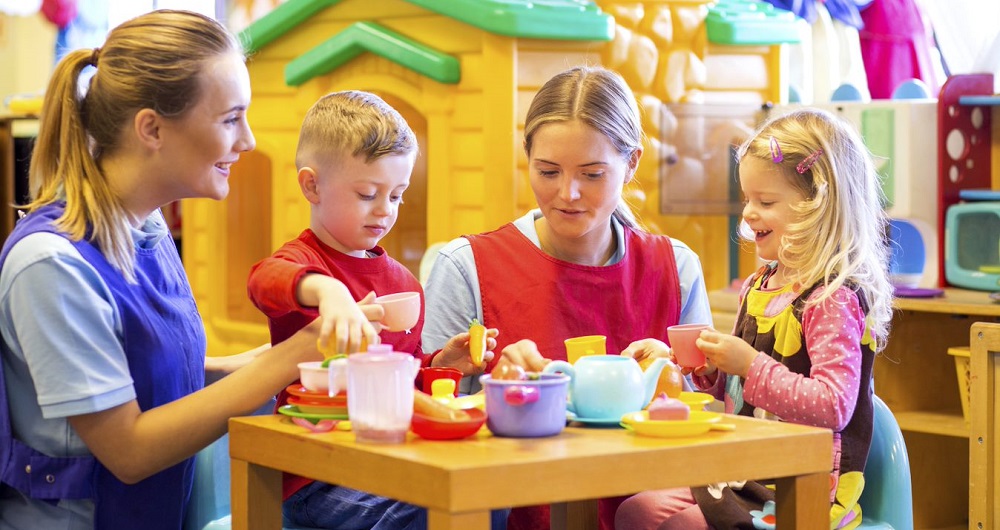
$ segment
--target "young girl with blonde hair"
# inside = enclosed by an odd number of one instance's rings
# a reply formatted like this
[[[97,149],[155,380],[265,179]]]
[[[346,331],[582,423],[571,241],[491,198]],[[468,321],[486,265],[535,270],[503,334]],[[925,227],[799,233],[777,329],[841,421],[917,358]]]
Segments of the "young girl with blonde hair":
[[[694,370],[694,383],[724,399],[726,412],[825,427],[834,431],[830,501],[831,528],[856,528],[861,522],[861,508],[857,503],[864,486],[863,471],[871,441],[873,424],[872,369],[875,355],[884,347],[888,336],[892,299],[885,234],[887,220],[881,206],[879,179],[864,143],[850,125],[824,111],[802,110],[767,121],[738,151],[740,184],[745,198],[742,235],[754,241],[759,256],[769,262],[745,281],[740,294],[740,307],[733,335],[711,330],[702,332],[697,345],[706,354],[706,364]],[[625,501],[616,514],[617,529],[773,528],[773,490],[749,481],[702,487],[643,492]]]

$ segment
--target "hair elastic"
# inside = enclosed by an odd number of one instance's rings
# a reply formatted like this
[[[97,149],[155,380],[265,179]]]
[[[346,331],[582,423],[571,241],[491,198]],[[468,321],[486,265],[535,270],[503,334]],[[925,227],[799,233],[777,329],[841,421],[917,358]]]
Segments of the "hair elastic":
[[[97,67],[98,63],[99,55],[101,48],[96,46],[93,50],[90,61],[93,66]]]
[[[818,149],[803,160],[796,166],[796,170],[799,174],[803,174],[811,168],[819,157],[823,154],[823,149]]]
[[[777,164],[783,162],[783,154],[777,140],[774,136],[770,136],[770,149],[773,162]]]

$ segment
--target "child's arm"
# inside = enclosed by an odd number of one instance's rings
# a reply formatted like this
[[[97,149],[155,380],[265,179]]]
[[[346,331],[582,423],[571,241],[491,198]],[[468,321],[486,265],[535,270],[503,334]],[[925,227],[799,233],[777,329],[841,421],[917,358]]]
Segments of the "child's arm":
[[[442,349],[432,360],[431,365],[436,367],[440,366],[456,368],[462,371],[464,375],[474,375],[481,374],[494,357],[493,350],[496,346],[496,337],[499,333],[496,328],[487,328],[486,333],[486,351],[481,364],[477,365],[472,362],[470,351],[470,332],[462,332],[449,339]]]
[[[332,277],[321,274],[310,273],[303,276],[296,289],[297,300],[303,306],[317,308],[321,318],[319,343],[326,346],[333,338],[332,352],[353,352],[361,350],[362,337],[370,344],[377,344],[379,340],[377,331],[369,320],[380,321],[384,315],[382,308],[374,303],[375,293],[370,293],[363,299],[356,303],[346,286],[340,281]]]
[[[857,400],[860,384],[862,356],[860,345],[865,326],[864,317],[856,294],[848,288],[841,288],[822,304],[809,307],[804,311],[802,324],[806,342],[806,351],[812,363],[811,374],[807,377],[792,372],[766,355],[757,356],[751,367],[743,390],[746,400],[789,421],[840,430],[844,428],[852,416]]]

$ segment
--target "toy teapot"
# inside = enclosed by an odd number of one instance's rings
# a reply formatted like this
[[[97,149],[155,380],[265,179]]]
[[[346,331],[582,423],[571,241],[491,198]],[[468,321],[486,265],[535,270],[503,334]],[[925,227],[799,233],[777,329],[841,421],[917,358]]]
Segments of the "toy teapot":
[[[563,373],[571,377],[568,389],[569,402],[567,409],[581,419],[592,420],[617,420],[626,413],[639,411],[651,401],[661,372],[669,359],[663,358],[656,358],[645,372],[633,358],[616,355],[596,355],[582,357],[573,365],[563,361],[553,361],[543,369],[543,373]]]

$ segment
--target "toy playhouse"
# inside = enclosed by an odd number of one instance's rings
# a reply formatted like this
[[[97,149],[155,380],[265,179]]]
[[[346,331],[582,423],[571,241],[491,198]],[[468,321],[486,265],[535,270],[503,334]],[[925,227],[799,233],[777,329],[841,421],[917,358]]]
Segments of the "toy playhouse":
[[[794,17],[767,4],[742,0],[717,3],[698,0],[590,1],[440,0],[289,0],[241,33],[248,46],[253,102],[248,113],[258,146],[235,166],[227,201],[189,200],[183,206],[183,237],[185,264],[207,329],[210,354],[226,354],[268,342],[265,320],[247,300],[245,286],[249,267],[308,226],[308,210],[295,181],[294,153],[300,121],[313,102],[328,92],[355,88],[375,92],[399,110],[416,132],[422,148],[397,224],[381,245],[414,272],[428,244],[499,227],[535,205],[526,177],[520,130],[527,105],[539,86],[555,73],[577,64],[601,64],[621,72],[640,99],[648,143],[635,186],[626,193],[648,228],[678,236],[701,255],[709,288],[725,286],[733,275],[728,249],[729,216],[661,213],[660,180],[667,162],[676,162],[669,135],[675,131],[668,104],[739,101],[753,108],[784,95],[782,43],[798,39]]]

